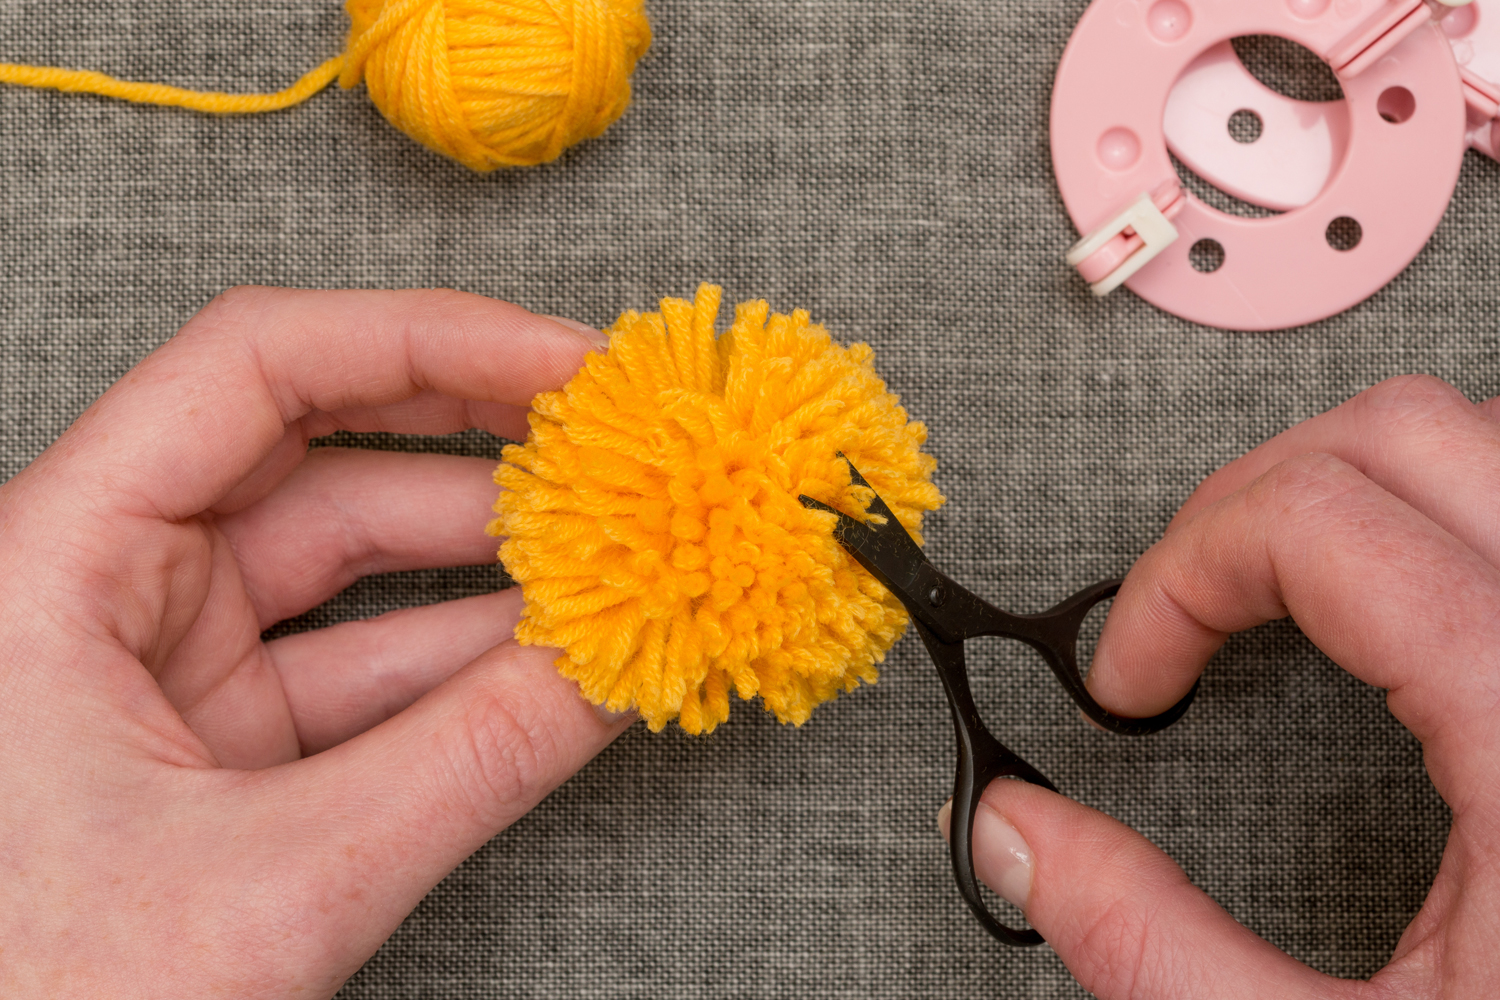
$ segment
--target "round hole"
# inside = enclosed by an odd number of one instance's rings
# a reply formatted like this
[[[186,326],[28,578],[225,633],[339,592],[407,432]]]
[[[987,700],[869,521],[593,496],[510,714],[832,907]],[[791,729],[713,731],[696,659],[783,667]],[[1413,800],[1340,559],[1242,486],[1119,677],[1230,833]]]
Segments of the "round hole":
[[[1224,262],[1225,253],[1221,244],[1215,240],[1206,238],[1197,240],[1189,250],[1188,259],[1193,269],[1201,273],[1210,273],[1219,269]]]
[[[1310,50],[1285,38],[1266,35],[1237,36],[1231,40],[1234,51],[1250,74],[1261,84],[1283,96],[1302,101],[1327,101],[1342,100],[1345,96],[1336,76],[1325,62]],[[1310,16],[1319,16],[1328,5],[1325,1],[1314,13],[1308,8]]]
[[[1416,107],[1414,95],[1404,87],[1397,86],[1386,89],[1377,99],[1377,111],[1382,119],[1388,122],[1398,124],[1409,120],[1414,114]]]
[[[1236,142],[1244,144],[1252,143],[1260,138],[1263,128],[1263,122],[1259,115],[1253,111],[1246,109],[1242,109],[1232,114],[1228,121],[1228,131],[1230,135]]]
[[[1329,246],[1338,251],[1342,252],[1351,250],[1359,244],[1362,238],[1362,229],[1360,225],[1355,219],[1348,217],[1340,217],[1333,220],[1326,229],[1325,236]]]

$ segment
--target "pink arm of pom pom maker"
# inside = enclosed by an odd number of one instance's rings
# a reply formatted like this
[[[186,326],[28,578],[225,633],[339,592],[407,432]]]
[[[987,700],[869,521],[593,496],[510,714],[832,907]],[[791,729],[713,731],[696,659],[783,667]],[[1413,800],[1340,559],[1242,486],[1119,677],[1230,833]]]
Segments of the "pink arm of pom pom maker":
[[[960,892],[979,921],[997,940],[1009,945],[1034,945],[1044,941],[1035,930],[1016,930],[999,923],[985,904],[973,866],[972,831],[983,791],[994,778],[1013,777],[1057,791],[1055,786],[1034,767],[998,741],[981,720],[971,693],[963,646],[968,638],[995,636],[1018,640],[1037,650],[1084,713],[1103,728],[1126,736],[1157,732],[1182,718],[1196,694],[1197,685],[1177,704],[1154,718],[1135,719],[1114,715],[1097,703],[1087,691],[1075,657],[1078,634],[1089,609],[1118,592],[1119,580],[1092,585],[1040,615],[1019,615],[1000,610],[952,580],[932,565],[877,493],[869,504],[869,513],[884,518],[884,524],[860,522],[807,496],[799,497],[804,506],[836,515],[835,537],[845,549],[903,603],[936,666],[951,709],[958,746],[958,762],[953,801],[950,852],[953,870]],[[850,462],[851,481],[869,489],[869,485]]]

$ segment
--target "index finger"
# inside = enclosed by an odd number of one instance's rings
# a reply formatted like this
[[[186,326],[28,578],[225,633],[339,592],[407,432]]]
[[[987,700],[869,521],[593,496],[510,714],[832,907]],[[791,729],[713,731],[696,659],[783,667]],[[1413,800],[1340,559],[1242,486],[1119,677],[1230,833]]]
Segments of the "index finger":
[[[110,509],[176,521],[211,507],[273,451],[289,424],[314,411],[336,411],[388,406],[425,392],[471,401],[525,405],[539,392],[559,387],[578,370],[586,353],[596,345],[579,332],[508,303],[448,290],[372,291],[310,291],[249,287],[233,289],[211,302],[176,335],[107,391],[26,474],[59,477],[98,511],[99,484],[105,485]]]
[[[1431,778],[1457,812],[1467,792],[1489,783],[1500,741],[1494,706],[1500,697],[1500,671],[1494,653],[1500,572],[1436,524],[1340,460],[1324,454],[1283,462],[1245,489],[1200,512],[1149,550],[1128,574],[1106,622],[1087,683],[1097,699],[1120,714],[1149,717],[1183,695],[1228,634],[1291,614],[1311,641],[1338,664],[1367,683],[1387,690],[1391,712],[1425,744]]]
[[[1379,486],[1405,501],[1486,559],[1500,566],[1500,526],[1491,513],[1500,483],[1500,423],[1488,414],[1494,407],[1474,406],[1459,390],[1431,376],[1417,375],[1388,379],[1328,411],[1292,427],[1215,472],[1197,488],[1168,527],[1169,533],[1200,511],[1249,484],[1281,462],[1311,453],[1329,453],[1354,467]]]

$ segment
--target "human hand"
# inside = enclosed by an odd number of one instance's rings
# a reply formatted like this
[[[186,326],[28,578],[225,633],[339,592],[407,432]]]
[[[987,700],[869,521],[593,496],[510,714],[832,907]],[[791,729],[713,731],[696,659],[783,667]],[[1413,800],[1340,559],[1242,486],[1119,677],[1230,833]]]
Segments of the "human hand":
[[[1367,983],[1334,979],[1297,962],[1238,923],[1189,881],[1175,862],[1135,832],[1097,811],[1035,786],[1002,780],[988,787],[975,826],[975,868],[985,883],[1019,905],[1085,988],[1103,1000],[1254,997],[1489,998],[1500,990],[1500,652],[1500,398],[1474,406],[1453,388],[1427,376],[1390,380],[1276,437],[1208,477],[1128,575],[1106,621],[1087,683],[1097,700],[1116,713],[1142,718],[1164,710],[1183,697],[1228,635],[1290,614],[1317,647],[1358,678],[1386,690],[1389,709],[1423,744],[1427,770],[1454,817],[1439,873],[1422,909],[1402,936],[1390,963]]]
[[[500,302],[452,292],[314,292],[238,288],[216,300],[100,398],[52,447],[0,489],[0,908],[0,996],[331,996],[442,876],[578,769],[630,723],[596,713],[552,667],[555,652],[507,641],[522,603],[516,590],[395,613],[262,643],[263,628],[319,604],[364,574],[493,561],[495,542],[483,535],[494,493],[488,460],[306,447],[308,439],[338,429],[440,434],[471,427],[524,438],[529,399],[568,380],[593,344],[587,334]]]

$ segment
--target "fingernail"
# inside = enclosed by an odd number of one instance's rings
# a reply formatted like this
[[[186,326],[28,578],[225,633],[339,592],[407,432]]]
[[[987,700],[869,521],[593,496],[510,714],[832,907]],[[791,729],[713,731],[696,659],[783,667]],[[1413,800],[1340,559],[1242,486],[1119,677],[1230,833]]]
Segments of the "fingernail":
[[[634,721],[638,714],[637,710],[633,708],[620,712],[611,711],[605,704],[593,705],[596,716],[607,726],[613,726],[627,719]]]
[[[594,346],[603,351],[608,349],[610,341],[609,335],[581,322],[564,317],[547,314],[544,314],[546,318],[582,336]]]
[[[983,883],[1013,904],[1024,909],[1032,880],[1032,853],[1022,836],[991,807],[981,802],[975,818],[973,835],[974,872]],[[951,799],[938,810],[937,823],[946,841],[950,836],[952,804]]]

